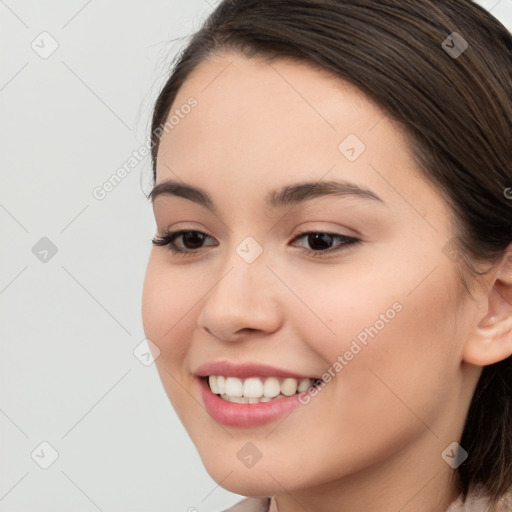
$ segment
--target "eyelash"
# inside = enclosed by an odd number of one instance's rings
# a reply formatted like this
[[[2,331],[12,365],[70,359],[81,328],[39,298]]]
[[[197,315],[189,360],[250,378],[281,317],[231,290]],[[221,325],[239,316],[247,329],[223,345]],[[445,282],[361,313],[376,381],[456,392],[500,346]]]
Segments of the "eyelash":
[[[294,241],[303,237],[316,234],[327,235],[342,241],[340,244],[328,249],[318,251],[307,249],[304,251],[309,255],[315,257],[323,257],[332,253],[345,250],[351,247],[355,247],[363,242],[359,239],[340,234],[320,231],[306,231],[298,234],[293,240]],[[198,233],[207,237],[211,238],[207,233],[196,230],[179,230],[175,231],[166,231],[163,236],[157,236],[151,240],[153,244],[159,246],[168,246],[171,253],[183,255],[197,254],[202,248],[192,250],[179,248],[175,244],[175,239],[187,233]]]

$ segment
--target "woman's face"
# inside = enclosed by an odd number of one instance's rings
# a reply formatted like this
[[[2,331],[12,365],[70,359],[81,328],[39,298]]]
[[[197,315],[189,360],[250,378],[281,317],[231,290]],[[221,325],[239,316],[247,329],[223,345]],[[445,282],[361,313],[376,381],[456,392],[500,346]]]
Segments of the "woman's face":
[[[172,253],[167,246],[152,246],[142,294],[144,334],[160,349],[155,363],[167,394],[193,440],[209,473],[228,490],[245,495],[269,495],[316,487],[326,489],[373,475],[374,486],[388,486],[398,472],[405,489],[421,488],[436,475],[453,471],[440,455],[459,433],[471,393],[461,350],[479,310],[462,294],[451,246],[450,211],[438,192],[420,176],[399,128],[356,88],[319,70],[284,59],[270,63],[227,53],[202,63],[181,88],[171,110],[158,154],[157,186],[167,181],[200,189],[203,195],[175,187],[153,197],[157,235],[182,230],[190,233],[173,238],[175,246],[190,253]],[[209,375],[218,375],[213,392],[230,376],[225,392],[231,396],[245,393],[259,403],[238,403],[212,393],[205,379]],[[275,399],[271,395],[295,393],[293,377],[324,380],[307,392]],[[263,391],[269,396],[262,401],[257,398]]]

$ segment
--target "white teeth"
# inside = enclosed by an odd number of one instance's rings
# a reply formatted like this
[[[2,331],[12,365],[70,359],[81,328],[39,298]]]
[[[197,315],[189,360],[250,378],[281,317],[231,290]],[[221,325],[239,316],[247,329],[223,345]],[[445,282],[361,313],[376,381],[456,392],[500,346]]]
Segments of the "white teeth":
[[[301,393],[306,391],[311,387],[312,383],[311,379],[306,378],[300,380],[297,387],[297,392]]]
[[[227,401],[237,403],[249,403],[249,400],[251,399],[244,397],[238,397],[230,396],[226,394],[221,395],[221,397]]]
[[[221,396],[224,400],[239,403],[252,403],[268,402],[274,399],[283,398],[306,391],[312,386],[314,381],[308,378],[298,380],[294,378],[289,378],[279,379],[275,377],[252,377],[245,379],[241,379],[234,377],[227,377],[220,375],[215,376],[213,375],[208,378],[210,388],[213,393]]]
[[[216,380],[217,392],[216,394],[224,394],[225,392],[225,380],[226,380],[224,376],[218,375],[220,376],[216,376]]]
[[[291,378],[285,378],[281,384],[280,387],[281,393],[286,396],[290,396],[296,393],[297,389],[297,379]]]
[[[209,379],[209,383],[211,391],[215,394],[220,394],[217,384],[217,381],[218,377],[216,376],[210,376]]]
[[[243,393],[242,393],[244,397],[253,398],[258,398],[262,397],[263,393],[263,385],[261,381],[258,377],[251,377],[253,378],[248,378],[244,380],[243,387]]]
[[[227,377],[225,383],[225,394],[226,394],[232,397],[242,397],[242,387],[243,385],[242,380],[234,377]]]
[[[265,380],[263,387],[263,395],[266,397],[272,398],[277,396],[280,392],[280,386],[278,378],[270,377]]]

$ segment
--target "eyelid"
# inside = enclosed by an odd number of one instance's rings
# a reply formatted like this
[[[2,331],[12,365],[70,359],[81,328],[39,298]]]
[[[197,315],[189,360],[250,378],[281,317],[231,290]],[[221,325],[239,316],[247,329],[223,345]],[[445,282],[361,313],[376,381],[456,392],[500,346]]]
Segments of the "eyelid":
[[[336,222],[336,220],[324,218],[305,220],[299,223],[295,223],[289,232],[289,236],[291,236],[297,232],[307,233],[312,232],[319,233],[328,233],[363,239],[365,235],[352,225],[357,224],[357,219],[352,216],[345,218],[345,222],[340,218],[340,222]],[[320,215],[324,216],[326,214],[322,214],[323,210],[319,209],[319,212],[312,211],[307,215]],[[363,224],[362,220],[359,224]]]
[[[290,236],[295,236],[306,233],[324,233],[333,235],[337,235],[349,238],[363,238],[363,234],[354,229],[349,228],[346,226],[338,224],[331,222],[320,222],[315,221],[311,222],[303,223],[300,225],[307,224],[307,227],[296,228],[291,231]],[[326,224],[330,224],[334,227],[326,227]]]

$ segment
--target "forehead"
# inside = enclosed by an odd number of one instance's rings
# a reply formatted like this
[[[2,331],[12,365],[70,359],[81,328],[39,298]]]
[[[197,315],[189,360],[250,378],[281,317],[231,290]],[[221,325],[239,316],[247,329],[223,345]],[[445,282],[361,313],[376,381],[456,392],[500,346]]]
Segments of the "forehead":
[[[225,53],[199,65],[182,86],[173,104],[168,118],[173,118],[172,130],[163,136],[160,151],[178,160],[185,152],[187,160],[207,153],[212,158],[256,158],[264,160],[265,154],[274,161],[309,159],[312,150],[327,151],[327,159],[339,156],[338,144],[349,134],[356,134],[363,142],[374,125],[383,121],[390,125],[383,112],[353,85],[323,70],[316,69],[306,64],[282,59],[270,62],[261,58],[248,59],[234,53]],[[198,104],[184,116],[181,110],[188,111],[187,102],[193,97]],[[193,144],[195,152],[190,153]],[[176,114],[182,114],[178,120]]]
[[[157,183],[170,179],[181,180],[207,189],[213,197],[266,195],[269,190],[293,182],[341,178],[373,190],[388,203],[404,202],[404,196],[412,198],[419,208],[428,210],[427,201],[440,201],[440,194],[425,182],[419,174],[410,152],[404,132],[375,104],[355,86],[328,72],[295,61],[280,59],[270,62],[260,58],[249,59],[234,53],[225,53],[200,64],[183,84],[172,106],[168,119],[174,115],[172,129],[162,135],[157,162]],[[184,108],[193,98],[194,108]]]

